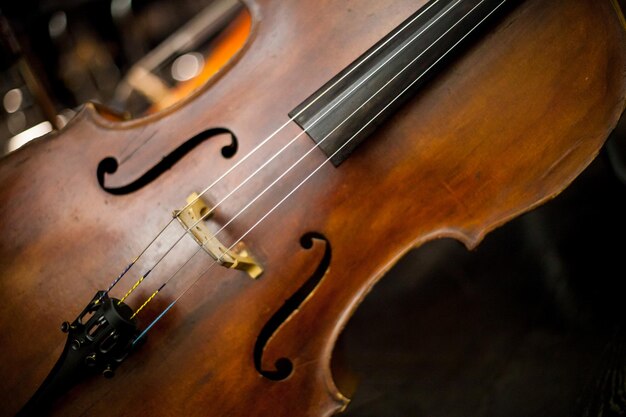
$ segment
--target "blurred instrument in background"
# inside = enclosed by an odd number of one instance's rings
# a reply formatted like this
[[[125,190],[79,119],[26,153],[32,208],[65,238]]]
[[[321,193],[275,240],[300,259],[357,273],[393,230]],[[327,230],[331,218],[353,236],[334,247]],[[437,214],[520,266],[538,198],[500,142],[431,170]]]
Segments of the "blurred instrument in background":
[[[0,14],[3,60],[0,69],[0,96],[3,100],[0,112],[0,155],[13,151],[29,141],[64,125],[74,116],[77,106],[89,101],[103,104],[102,113],[114,112],[115,117],[134,118],[170,107],[194,92],[216,74],[243,45],[250,30],[250,15],[238,0],[195,1],[191,0],[172,2],[162,0],[150,1],[113,0],[80,3],[59,1],[46,3],[46,7],[34,7],[35,13],[21,2],[5,6],[5,14]]]

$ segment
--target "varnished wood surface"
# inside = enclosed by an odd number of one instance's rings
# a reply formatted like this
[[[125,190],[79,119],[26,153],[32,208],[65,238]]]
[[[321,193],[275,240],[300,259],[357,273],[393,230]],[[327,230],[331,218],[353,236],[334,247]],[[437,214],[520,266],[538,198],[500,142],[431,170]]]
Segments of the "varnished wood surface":
[[[253,282],[242,273],[215,268],[150,332],[148,342],[122,365],[112,381],[95,378],[70,393],[53,415],[270,416],[327,416],[347,404],[333,383],[329,363],[334,341],[355,308],[378,279],[410,247],[447,235],[474,247],[488,231],[557,194],[573,180],[595,156],[624,106],[626,61],[624,37],[610,3],[593,0],[527,0],[435,80],[338,169],[328,164],[245,239],[266,270],[261,279]],[[289,111],[419,7],[424,2],[336,1],[285,2],[266,0],[250,4],[254,23],[251,39],[236,62],[212,84],[184,105],[147,119],[123,123],[107,121],[88,106],[62,133],[42,139],[5,159],[0,165],[0,199],[4,213],[0,219],[0,294],[5,301],[0,308],[0,353],[0,394],[3,415],[13,415],[44,379],[65,341],[57,326],[64,320],[73,319],[97,289],[105,287],[169,219],[190,192],[203,189],[285,121]],[[267,321],[316,269],[324,250],[322,242],[303,250],[299,237],[312,231],[325,235],[333,249],[330,269],[312,295],[267,344],[263,366],[270,369],[277,358],[290,357],[296,368],[285,381],[269,381],[255,371],[252,353],[257,336]],[[95,174],[100,160],[111,155],[121,162],[118,171],[105,179],[110,186],[128,184],[197,132],[216,127],[227,128],[237,136],[240,148],[231,160],[219,154],[227,139],[211,138],[154,181],[130,195],[113,196],[100,188]],[[322,152],[314,152],[297,169],[228,228],[223,238],[230,244],[324,159]],[[223,224],[279,173],[313,145],[304,136],[289,151],[221,206],[214,221]],[[292,123],[266,147],[209,192],[209,199],[216,202],[300,130]],[[156,271],[130,302],[135,307],[196,248],[188,241]],[[144,325],[208,265],[205,256],[140,317]],[[129,277],[114,295],[125,292],[133,280]],[[157,252],[148,252],[144,265],[158,258]]]
[[[333,369],[341,362],[359,382],[345,417],[468,417],[615,417],[626,412],[622,391],[626,360],[623,303],[626,282],[619,278],[624,267],[621,244],[606,237],[626,232],[626,190],[610,170],[607,155],[603,153],[556,199],[490,233],[475,251],[466,251],[458,242],[448,239],[430,242],[404,256],[366,298],[339,337],[333,356]],[[625,135],[617,138],[623,144]]]

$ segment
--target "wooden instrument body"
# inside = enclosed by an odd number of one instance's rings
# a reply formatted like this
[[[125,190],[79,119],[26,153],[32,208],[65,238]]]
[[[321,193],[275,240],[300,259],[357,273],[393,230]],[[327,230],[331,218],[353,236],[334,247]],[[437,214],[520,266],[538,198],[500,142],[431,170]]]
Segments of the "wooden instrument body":
[[[623,31],[608,0],[527,0],[506,16],[437,77],[337,169],[328,163],[243,240],[266,270],[256,282],[241,272],[214,267],[149,334],[148,341],[121,366],[113,380],[93,379],[71,391],[56,408],[53,415],[328,416],[348,403],[333,383],[329,365],[335,339],[359,303],[379,278],[409,249],[433,238],[455,237],[472,249],[493,228],[559,194],[595,157],[622,110],[626,91],[626,51]],[[104,288],[160,229],[192,191],[201,191],[288,119],[287,113],[421,6],[424,1],[295,1],[260,0],[249,3],[254,22],[250,41],[232,65],[201,92],[175,109],[134,122],[109,121],[88,105],[64,131],[40,140],[7,157],[0,165],[0,256],[1,332],[0,389],[4,415],[13,415],[36,389],[54,363],[65,341],[58,324],[74,318],[98,289]],[[130,194],[113,196],[99,186],[95,170],[105,157],[115,157],[120,163],[118,171],[106,177],[106,186],[122,186],[134,181],[187,139],[209,128],[227,128],[237,136],[238,150],[232,158],[224,158],[219,150],[231,140],[226,135],[203,142],[162,175]],[[268,320],[311,276],[329,250],[331,266],[303,304],[273,333],[264,350],[262,368],[272,369],[277,358],[290,358],[295,368],[286,380],[272,381],[257,373],[253,359],[256,340]],[[290,149],[218,208],[214,221],[223,225],[262,189],[314,145],[304,134]],[[233,223],[222,237],[231,244],[326,158],[321,152],[314,151],[289,175]],[[293,123],[208,193],[208,201],[217,202],[302,129]],[[130,304],[136,306],[196,249],[190,238],[153,274]],[[140,316],[144,325],[179,294],[211,261],[205,255]],[[309,249],[303,248],[299,240],[310,231],[325,236]],[[150,252],[143,262],[146,267],[159,256]],[[127,277],[122,288],[127,289],[133,279]]]

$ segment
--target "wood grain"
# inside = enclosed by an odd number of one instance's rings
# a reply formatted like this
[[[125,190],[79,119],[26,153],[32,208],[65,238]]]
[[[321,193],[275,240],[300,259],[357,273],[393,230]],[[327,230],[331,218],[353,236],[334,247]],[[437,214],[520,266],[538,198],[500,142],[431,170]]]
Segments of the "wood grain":
[[[404,107],[338,169],[327,165],[244,239],[266,270],[257,282],[240,272],[213,268],[150,333],[147,343],[121,366],[114,379],[95,378],[70,392],[51,414],[61,416],[329,416],[348,404],[333,382],[328,363],[336,337],[369,290],[407,249],[446,235],[474,248],[488,231],[558,195],[596,156],[624,106],[626,63],[624,35],[610,3],[593,0],[527,0],[518,7]],[[416,10],[424,1],[262,1],[248,3],[253,17],[252,37],[238,58],[208,86],[182,105],[142,120],[116,123],[101,116],[89,104],[61,133],[43,138],[4,159],[0,165],[0,275],[0,332],[0,396],[3,415],[13,415],[34,391],[55,361],[64,342],[58,325],[78,313],[98,289],[105,287],[160,229],[191,192],[202,190],[284,122],[288,112]],[[308,232],[324,234],[333,249],[330,268],[315,290],[269,341],[263,357],[267,369],[281,356],[292,360],[295,371],[284,381],[270,381],[255,370],[253,354],[256,339],[269,318],[310,277],[323,255],[323,244],[303,249],[299,239]],[[211,128],[226,128],[237,136],[239,148],[234,158],[224,158],[220,151],[230,138],[206,140],[156,180],[129,195],[113,196],[98,186],[96,166],[107,156],[124,162],[106,179],[120,185],[130,182],[192,136]],[[231,244],[324,159],[322,152],[315,152],[220,235]],[[214,225],[224,224],[260,190],[313,145],[305,136],[219,208]],[[209,201],[217,201],[301,130],[293,123],[209,192]],[[195,250],[190,238],[153,272],[129,304],[136,306]],[[193,264],[139,319],[145,325],[209,264],[207,257]],[[135,274],[158,258],[158,251],[149,251]],[[116,291],[124,293],[133,280],[130,276]]]

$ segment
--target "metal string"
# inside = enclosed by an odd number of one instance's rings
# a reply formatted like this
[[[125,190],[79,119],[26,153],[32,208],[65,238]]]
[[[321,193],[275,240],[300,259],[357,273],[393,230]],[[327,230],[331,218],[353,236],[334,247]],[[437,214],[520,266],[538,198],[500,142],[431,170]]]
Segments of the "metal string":
[[[215,234],[215,236],[227,227],[254,203],[279,181],[293,169],[305,158],[315,150],[338,129],[349,120],[360,110],[416,61],[420,58],[474,10],[486,0],[482,0],[458,21],[444,32],[444,33],[418,55],[414,58],[400,71],[396,75],[390,79],[349,115],[328,133],[316,144],[312,147],[303,155],[250,201],[219,229]],[[336,150],[331,157],[337,153]],[[348,142],[353,139],[353,135]],[[391,101],[394,102],[398,97]],[[461,0],[457,0],[456,4]],[[416,39],[414,38],[411,42]]]
[[[339,152],[346,146],[362,131],[374,121],[399,98],[424,76],[479,26],[502,6],[508,0],[502,0],[496,7],[484,17],[460,39],[403,90],[381,110],[334,152],[331,156],[327,158],[310,173],[294,188],[277,203],[231,245],[227,250],[230,251],[281,205]],[[184,296],[192,287],[218,263],[220,258],[209,265],[209,267],[196,277],[190,285],[181,293],[141,332],[133,342],[133,346],[146,335],[149,330]],[[485,0],[481,0],[478,4],[459,20],[455,25],[464,19],[476,9]],[[398,76],[412,64],[413,60],[399,72],[394,78]],[[163,288],[163,286],[154,293],[150,300]]]
[[[183,226],[184,231],[157,260],[148,271],[143,274],[122,298],[119,303],[123,302],[143,281],[167,256],[178,244],[186,235],[188,231],[192,229],[202,221],[210,216],[219,206],[256,175],[306,132],[343,101],[381,69],[433,25],[442,18],[457,4],[462,0],[458,0],[451,5],[452,6],[424,28],[409,41],[377,67],[373,72],[369,74],[349,91],[339,100],[323,112],[308,128],[303,130],[260,166],[209,210],[191,225],[187,228]],[[226,227],[246,209],[289,172],[300,162],[316,148],[320,146],[330,134],[328,134],[295,163],[288,168],[280,177],[273,182],[259,195],[253,200],[248,203],[245,208],[241,211],[217,232],[216,235]],[[333,130],[331,134],[367,103],[369,100],[364,103]],[[420,57],[438,41],[443,35],[420,54],[416,59]],[[380,90],[379,89],[370,99],[374,97]],[[192,200],[197,201],[199,196]]]
[[[184,206],[180,211],[181,212],[187,209],[200,198],[262,147],[299,116],[353,72],[360,66],[396,37],[420,17],[441,0],[434,0],[430,5],[401,27],[399,31],[394,34],[364,58],[363,61],[348,71],[311,102],[293,116],[266,138],[258,144],[247,154],[228,169],[208,186],[195,198]],[[130,263],[117,278],[113,280],[103,296],[109,293],[115,286],[126,274],[173,222],[176,216],[170,220]],[[274,155],[269,161],[264,164],[251,175],[255,175],[261,169],[274,159],[278,155]],[[163,256],[149,271],[143,274],[144,279],[148,275],[155,266],[162,260]],[[309,128],[313,127],[319,119],[318,118]],[[235,191],[244,184],[240,184],[229,196]],[[284,147],[278,152],[280,153],[287,147]],[[174,245],[175,245],[181,240],[179,238]],[[306,132],[306,128],[299,136]],[[244,183],[251,178],[249,176]],[[185,233],[193,227],[192,225]],[[215,210],[216,206],[210,210]],[[170,248],[167,253],[171,252]],[[381,68],[377,68],[375,72]],[[344,97],[339,103],[345,99]],[[287,145],[290,145],[294,140]]]

